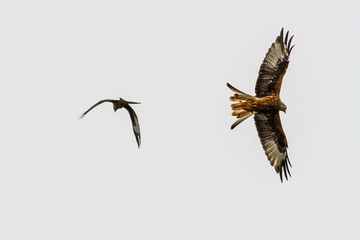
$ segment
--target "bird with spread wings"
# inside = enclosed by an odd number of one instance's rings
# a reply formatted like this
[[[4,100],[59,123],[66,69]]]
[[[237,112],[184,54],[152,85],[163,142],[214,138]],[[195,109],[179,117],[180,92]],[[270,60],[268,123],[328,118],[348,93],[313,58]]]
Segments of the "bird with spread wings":
[[[283,171],[286,179],[290,176],[289,165],[291,166],[287,151],[288,143],[280,121],[279,111],[286,112],[286,106],[281,100],[279,95],[283,78],[289,63],[289,58],[292,48],[291,43],[293,36],[288,40],[289,31],[284,38],[282,29],[279,35],[269,49],[260,67],[255,89],[256,96],[252,96],[244,93],[227,83],[227,85],[235,94],[229,98],[234,102],[231,106],[233,111],[232,115],[238,118],[231,127],[232,129],[249,117],[254,115],[255,123],[261,143],[267,157],[271,164],[280,175],[281,182],[283,179]]]
[[[80,116],[80,118],[82,118],[90,111],[97,106],[105,102],[110,102],[113,104],[113,108],[115,112],[119,109],[124,108],[127,110],[130,116],[132,122],[133,130],[138,146],[140,149],[141,139],[140,132],[140,128],[137,116],[135,112],[130,106],[130,104],[141,104],[138,102],[133,102],[127,101],[121,98],[119,100],[115,100],[109,99],[102,100],[95,104]]]

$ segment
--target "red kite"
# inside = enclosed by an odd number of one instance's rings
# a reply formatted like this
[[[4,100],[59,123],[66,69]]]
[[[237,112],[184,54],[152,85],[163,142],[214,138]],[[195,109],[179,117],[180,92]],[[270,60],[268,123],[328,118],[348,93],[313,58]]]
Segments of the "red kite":
[[[282,127],[279,115],[279,111],[286,112],[286,106],[279,97],[282,81],[289,63],[289,58],[292,48],[291,43],[293,36],[288,40],[288,36],[289,32],[286,33],[285,40],[283,40],[283,28],[276,40],[269,49],[261,65],[255,89],[256,96],[252,96],[244,93],[227,83],[227,85],[235,94],[229,99],[235,103],[231,105],[233,111],[232,115],[238,118],[231,127],[232,129],[249,117],[254,115],[255,122],[260,140],[266,155],[271,164],[280,175],[281,182],[283,180],[282,175],[284,171],[286,180],[291,175],[288,166],[291,165],[287,151],[288,146],[285,134]]]
[[[79,117],[82,118],[90,111],[97,106],[105,102],[110,102],[113,104],[113,108],[115,112],[119,109],[123,108],[123,107],[128,111],[132,122],[133,130],[138,146],[139,148],[141,142],[140,129],[137,116],[135,112],[130,106],[129,104],[141,104],[138,102],[130,102],[121,98],[118,100],[114,100],[108,99],[102,100],[97,103],[91,107]]]

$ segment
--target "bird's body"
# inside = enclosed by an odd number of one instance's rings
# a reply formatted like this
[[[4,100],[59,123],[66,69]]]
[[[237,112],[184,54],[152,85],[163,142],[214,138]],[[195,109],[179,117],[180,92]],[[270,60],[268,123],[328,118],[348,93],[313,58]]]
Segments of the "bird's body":
[[[291,177],[288,166],[291,165],[288,157],[287,148],[288,147],[286,137],[281,125],[279,111],[286,112],[286,106],[281,100],[279,95],[282,82],[285,73],[289,62],[289,57],[292,49],[291,44],[292,36],[288,42],[288,31],[285,37],[285,42],[283,39],[283,28],[280,34],[271,46],[266,55],[260,68],[258,77],[255,89],[256,95],[252,96],[242,92],[229,84],[226,84],[235,94],[229,98],[235,103],[231,105],[233,111],[232,115],[238,118],[231,127],[232,129],[249,117],[254,115],[255,122],[262,145],[266,155],[271,164],[280,175],[281,181],[283,171],[287,180],[288,173]]]
[[[121,98],[118,100],[106,99],[102,100],[95,104],[80,116],[80,118],[82,118],[90,111],[97,106],[105,102],[110,102],[113,104],[113,108],[115,112],[119,109],[124,108],[127,110],[130,116],[132,122],[133,130],[138,146],[139,148],[141,143],[140,127],[139,125],[137,116],[135,112],[130,106],[130,104],[141,104],[138,102],[133,102],[127,101]]]

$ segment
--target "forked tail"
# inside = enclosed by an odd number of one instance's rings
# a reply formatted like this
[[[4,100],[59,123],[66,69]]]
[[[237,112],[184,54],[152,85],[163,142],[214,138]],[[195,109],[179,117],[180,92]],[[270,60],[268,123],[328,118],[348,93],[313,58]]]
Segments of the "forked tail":
[[[231,129],[235,128],[236,126],[246,119],[254,114],[254,113],[251,109],[251,99],[254,97],[252,96],[242,92],[234,87],[228,83],[227,84],[227,85],[235,94],[229,98],[231,101],[235,102],[235,103],[231,105],[232,109],[233,110],[232,115],[237,117],[238,119],[232,124]]]

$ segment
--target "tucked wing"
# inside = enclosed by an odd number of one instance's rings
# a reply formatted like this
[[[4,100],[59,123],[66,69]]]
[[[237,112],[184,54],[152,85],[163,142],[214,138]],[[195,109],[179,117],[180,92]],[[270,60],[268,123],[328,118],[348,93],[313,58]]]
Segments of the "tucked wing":
[[[140,147],[141,141],[140,128],[137,116],[135,112],[130,106],[129,104],[128,104],[124,106],[129,113],[130,117],[132,122],[133,130],[138,146],[139,147]]]
[[[105,102],[109,102],[113,103],[117,101],[118,100],[105,99],[103,100],[102,100],[95,104],[91,107],[85,112],[80,116],[80,119],[84,117],[87,113],[97,106]]]
[[[271,164],[275,168],[276,172],[280,174],[281,182],[283,171],[286,179],[288,179],[288,175],[291,176],[289,169],[289,165],[291,166],[288,156],[287,149],[287,142],[286,137],[281,125],[280,117],[278,112],[274,113],[256,113],[254,117],[259,137],[266,155]]]
[[[289,58],[292,48],[291,43],[293,36],[288,40],[288,33],[287,31],[284,42],[283,37],[283,28],[280,34],[276,39],[269,49],[262,63],[259,71],[259,75],[256,84],[255,91],[257,97],[262,97],[270,95],[277,96],[279,95],[281,87],[283,77],[286,71],[289,62]]]

